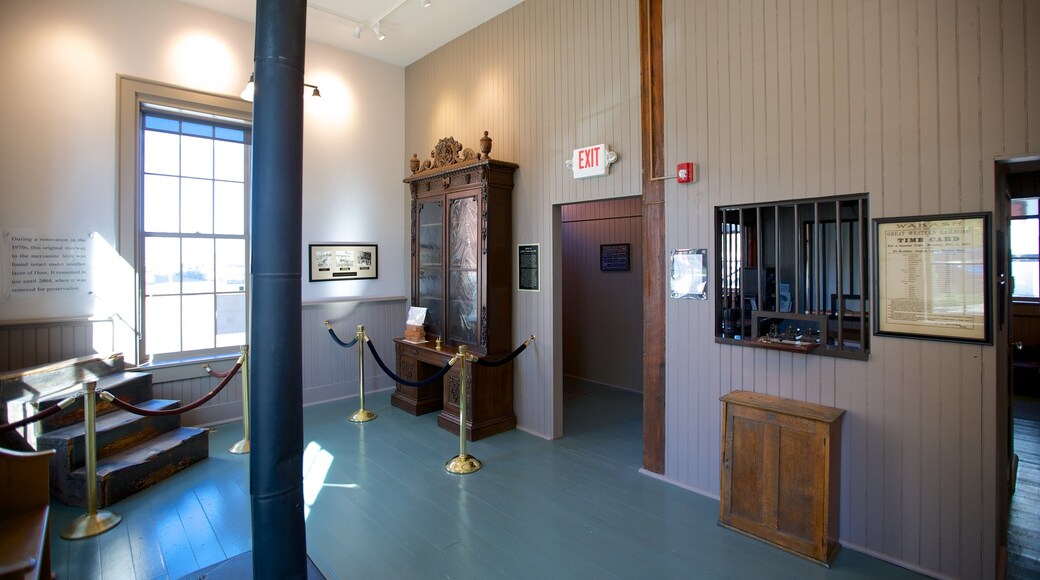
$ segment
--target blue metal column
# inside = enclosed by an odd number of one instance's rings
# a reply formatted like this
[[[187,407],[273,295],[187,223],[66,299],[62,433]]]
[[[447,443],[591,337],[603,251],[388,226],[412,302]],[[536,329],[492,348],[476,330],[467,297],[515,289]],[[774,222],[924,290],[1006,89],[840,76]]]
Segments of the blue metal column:
[[[305,48],[306,0],[257,0],[254,67],[255,77],[251,213],[252,313],[250,338],[253,396],[250,418],[253,426],[250,469],[254,577],[278,579],[307,578],[306,540],[303,513],[302,466],[303,445],[301,295],[303,104],[303,75]]]

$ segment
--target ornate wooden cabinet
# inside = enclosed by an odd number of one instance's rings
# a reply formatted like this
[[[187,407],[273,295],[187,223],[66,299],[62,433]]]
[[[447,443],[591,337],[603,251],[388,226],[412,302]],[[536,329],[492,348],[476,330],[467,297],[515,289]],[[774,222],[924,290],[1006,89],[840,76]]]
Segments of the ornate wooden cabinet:
[[[828,566],[838,547],[839,513],[839,492],[841,417],[844,410],[743,391],[735,391],[723,396],[723,435],[719,524],[754,536],[780,547]]]
[[[427,378],[455,354],[458,345],[466,344],[471,353],[494,361],[512,351],[512,308],[512,185],[516,164],[490,158],[491,140],[485,131],[478,154],[449,137],[438,142],[429,159],[420,162],[416,155],[411,160],[412,175],[403,181],[410,185],[411,201],[412,305],[427,308],[425,331],[428,342],[417,344],[397,340],[398,375],[408,380]],[[471,417],[467,425],[469,439],[476,439],[516,427],[512,405],[512,363],[492,368],[472,364]],[[414,387],[398,384],[391,404],[417,415],[439,409],[438,425],[458,433],[458,367],[448,373],[440,386]],[[442,339],[442,350],[436,350],[434,340]],[[436,404],[436,393],[441,395],[441,405]]]

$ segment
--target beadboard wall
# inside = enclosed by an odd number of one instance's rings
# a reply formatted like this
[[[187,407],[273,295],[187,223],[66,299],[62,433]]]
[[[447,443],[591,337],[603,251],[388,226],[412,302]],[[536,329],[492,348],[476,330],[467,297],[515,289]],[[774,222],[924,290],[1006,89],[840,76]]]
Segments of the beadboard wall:
[[[802,0],[770,1],[664,0],[665,172],[683,160],[700,164],[698,184],[666,184],[666,248],[705,247],[713,254],[712,211],[716,205],[869,192],[873,218],[995,210],[994,158],[1040,151],[1040,43],[1025,32],[1040,29],[1040,6],[1021,0]],[[714,343],[712,302],[667,301],[665,478],[713,497],[719,492],[720,395],[739,388],[846,408],[841,475],[841,539],[844,544],[934,575],[965,578],[992,577],[997,553],[999,421],[998,347],[876,337],[869,361],[853,361],[719,345]],[[521,427],[551,437],[559,428],[553,381],[560,375],[558,336],[544,340],[561,316],[553,297],[559,274],[556,204],[637,193],[639,185],[637,1],[527,1],[407,68],[406,153],[428,151],[438,138],[452,135],[469,146],[486,128],[496,140],[493,155],[519,163],[514,212],[516,242],[542,242],[544,292],[516,295],[517,339],[529,332],[539,334],[535,357],[521,357],[516,372],[517,411]],[[622,153],[610,177],[573,182],[561,164],[575,147],[604,142]]]
[[[336,344],[328,334],[324,321],[330,321],[339,338],[349,343],[354,337],[361,323],[384,363],[391,369],[397,368],[393,339],[402,335],[407,313],[407,300],[401,297],[358,300],[347,299],[305,303],[302,308],[303,358],[302,388],[305,406],[359,395],[358,346],[346,349]],[[241,383],[239,375],[219,395],[202,407],[184,415],[184,424],[209,425],[242,418]],[[155,393],[157,397],[192,401],[209,392],[220,381],[207,377],[157,383]],[[394,388],[394,382],[378,367],[366,345],[365,372],[365,393]],[[224,370],[232,365],[232,360],[223,365],[213,364],[214,370]],[[263,394],[251,392],[250,397],[255,398]]]

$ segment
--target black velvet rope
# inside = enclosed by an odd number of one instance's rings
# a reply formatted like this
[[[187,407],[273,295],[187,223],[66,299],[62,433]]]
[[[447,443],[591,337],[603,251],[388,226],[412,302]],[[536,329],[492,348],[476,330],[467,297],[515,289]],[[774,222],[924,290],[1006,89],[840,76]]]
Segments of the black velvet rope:
[[[242,359],[240,358],[219,384],[211,391],[199,399],[189,404],[174,409],[156,410],[142,408],[126,402],[106,392],[101,396],[106,400],[118,407],[132,413],[144,416],[166,416],[180,414],[194,409],[204,404],[217,395],[231,380],[235,376],[242,366]]]
[[[53,415],[62,410],[60,406],[56,404],[31,416],[12,423],[0,425],[0,432],[3,432],[20,428],[33,422],[45,419]]]
[[[476,359],[475,362],[481,366],[490,367],[497,367],[510,362],[526,349],[528,343],[526,341],[511,353],[500,359],[496,360],[489,360],[481,358]]]
[[[338,337],[331,325],[328,329],[329,334],[336,343],[345,348],[349,348],[354,346],[358,342],[358,338],[359,337],[355,336],[354,340],[348,343],[344,342]]]
[[[432,376],[421,381],[408,381],[398,376],[389,369],[380,358],[374,344],[366,337],[366,342],[376,362],[384,372],[398,383],[409,386],[416,387],[424,386],[440,380],[450,369],[452,365],[451,360],[447,363]]]

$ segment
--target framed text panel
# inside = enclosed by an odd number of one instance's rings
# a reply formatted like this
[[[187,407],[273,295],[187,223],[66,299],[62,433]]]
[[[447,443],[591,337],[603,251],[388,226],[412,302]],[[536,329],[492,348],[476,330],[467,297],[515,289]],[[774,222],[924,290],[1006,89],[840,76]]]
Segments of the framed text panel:
[[[981,343],[988,344],[992,342],[989,305],[989,212],[935,216],[874,219],[875,273],[874,281],[877,306],[874,327],[874,334],[913,338]]]

